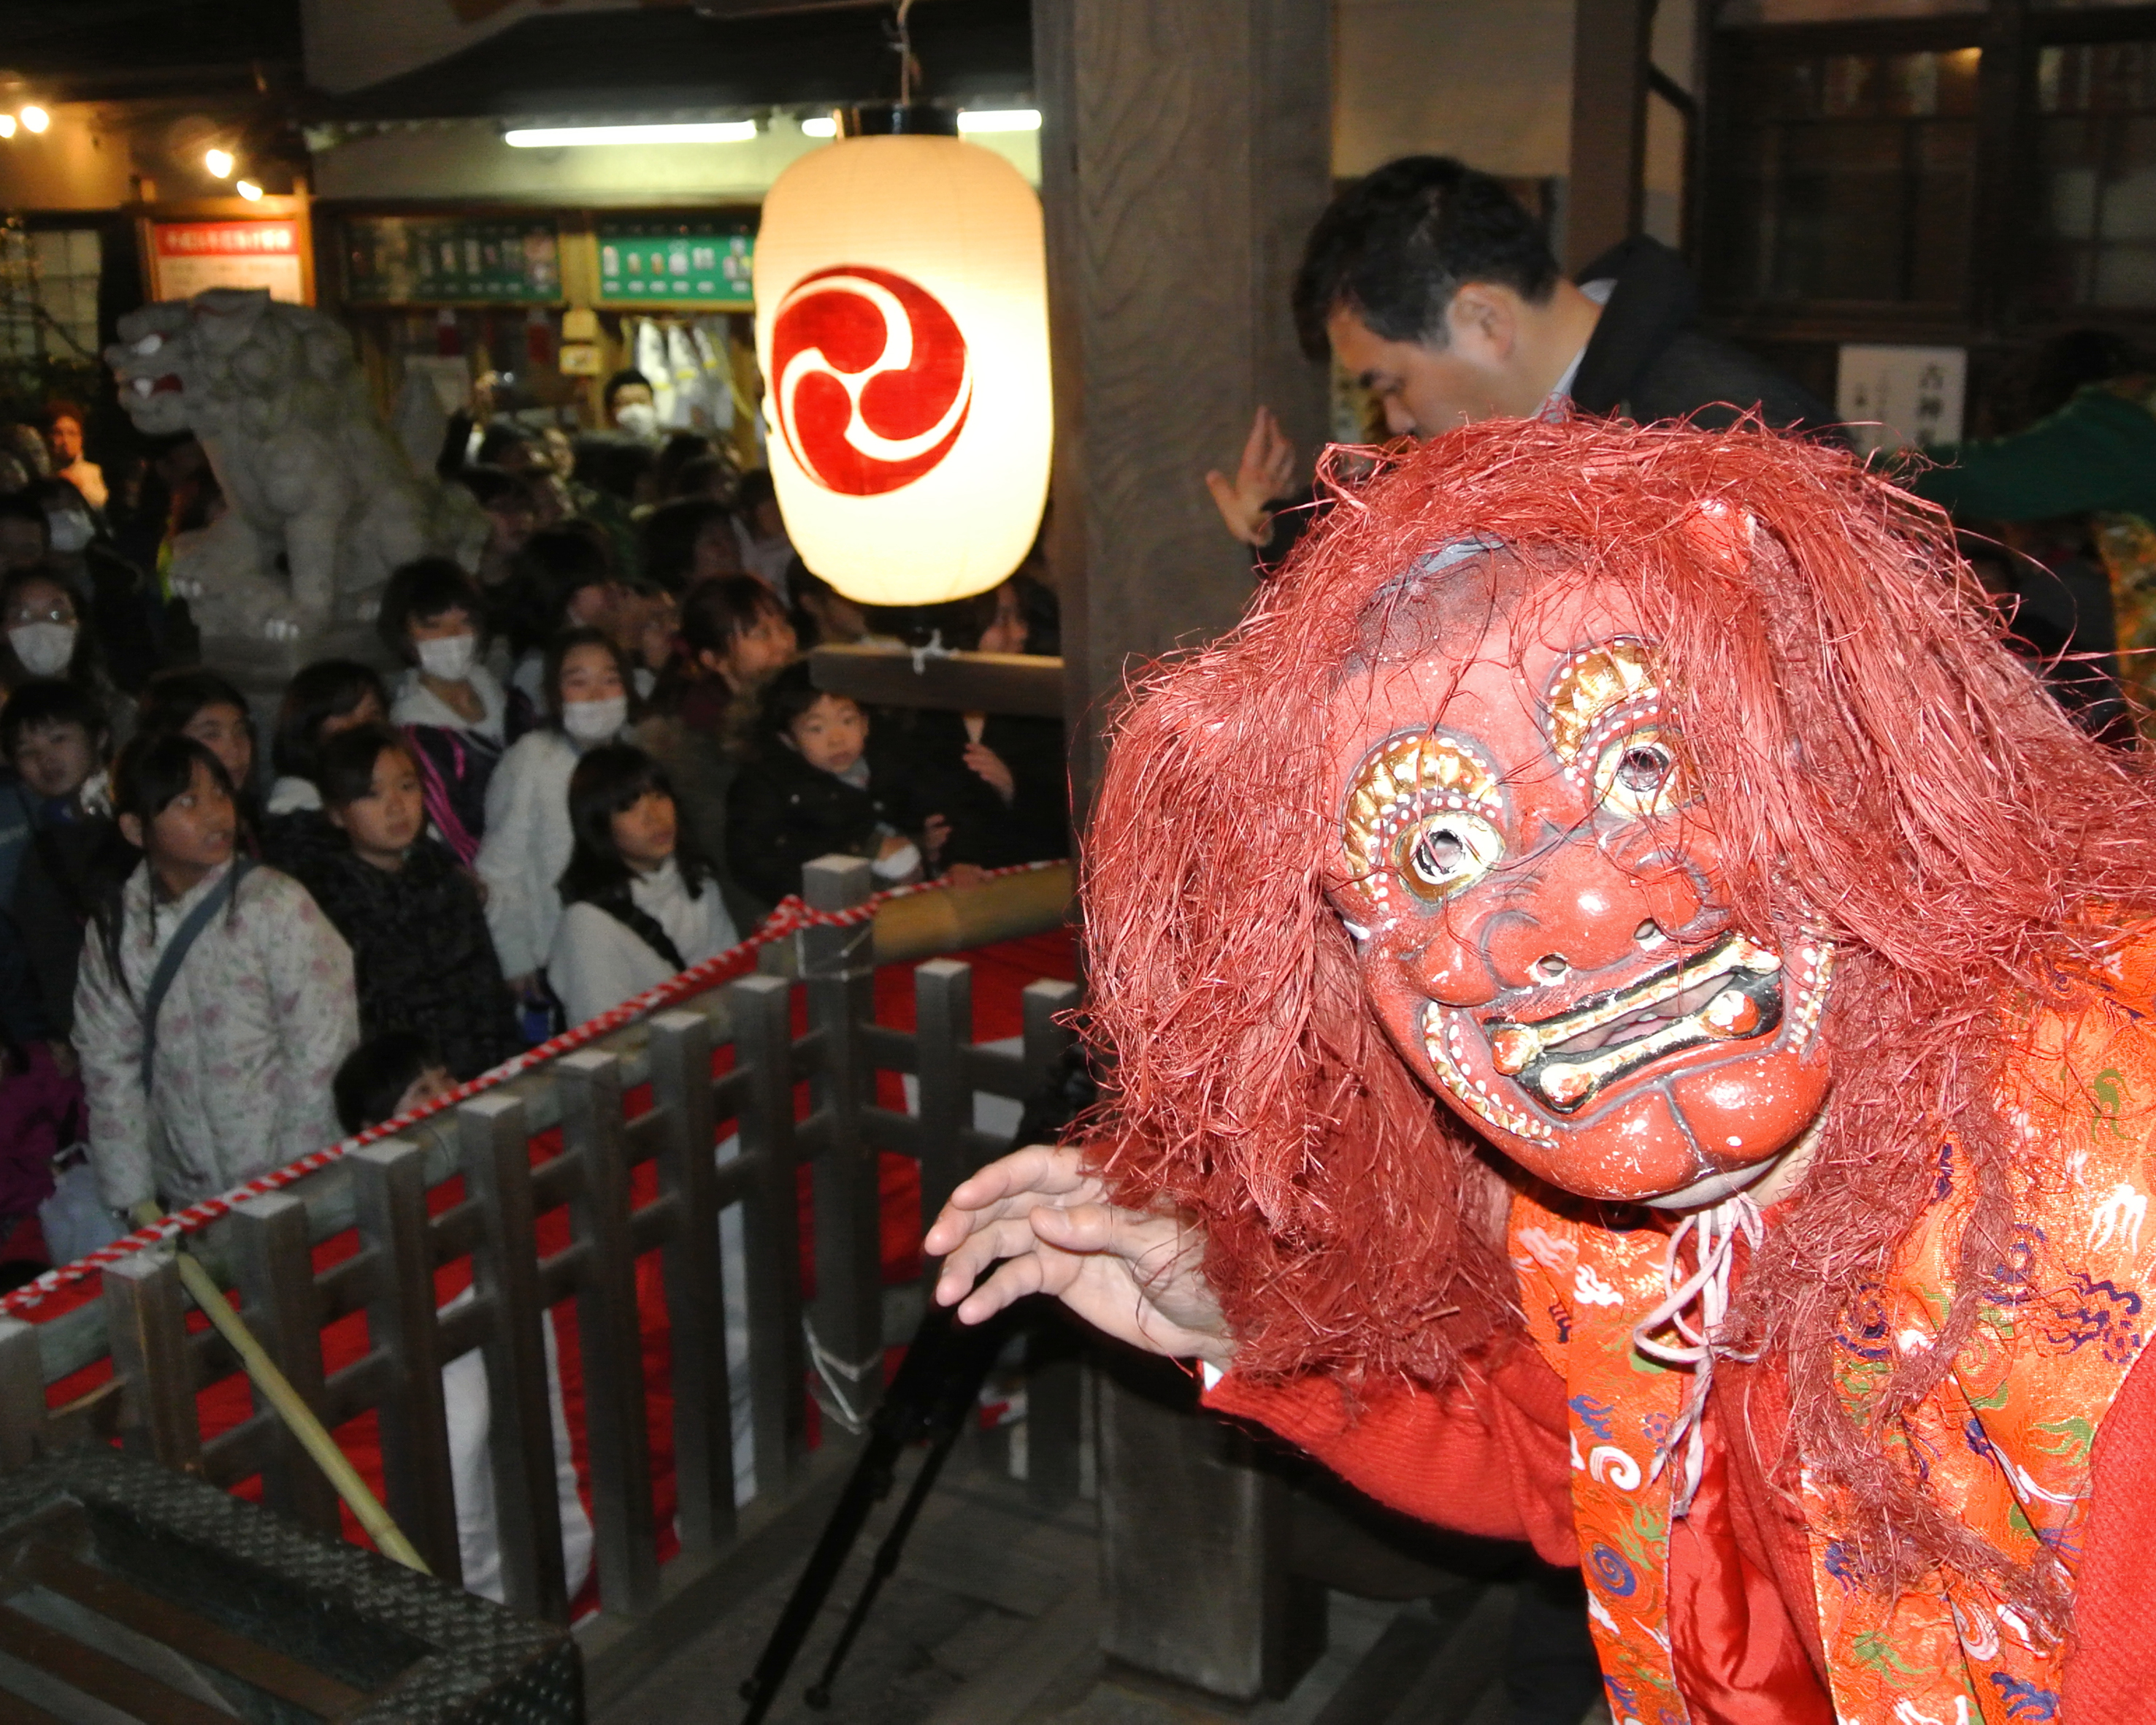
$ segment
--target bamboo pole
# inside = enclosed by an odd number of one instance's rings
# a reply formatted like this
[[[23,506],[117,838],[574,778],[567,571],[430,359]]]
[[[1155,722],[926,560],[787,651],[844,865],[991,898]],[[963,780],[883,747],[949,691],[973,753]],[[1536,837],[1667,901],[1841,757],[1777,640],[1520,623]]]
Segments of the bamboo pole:
[[[940,887],[892,899],[880,907],[874,922],[873,962],[883,965],[952,953],[1053,928],[1064,919],[1075,892],[1075,870],[1067,862],[1051,868],[994,879],[971,888]]]
[[[371,1491],[334,1439],[232,1307],[208,1269],[188,1252],[176,1249],[177,1267],[187,1292],[240,1359],[251,1381],[317,1465],[383,1554],[420,1573],[432,1573],[424,1560]]]

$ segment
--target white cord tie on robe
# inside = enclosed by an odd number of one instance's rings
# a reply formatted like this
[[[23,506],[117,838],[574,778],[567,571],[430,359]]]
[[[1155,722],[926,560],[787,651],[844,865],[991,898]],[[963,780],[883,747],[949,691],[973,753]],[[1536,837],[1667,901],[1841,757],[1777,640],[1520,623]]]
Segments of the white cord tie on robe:
[[[1715,1361],[1718,1356],[1748,1362],[1758,1357],[1721,1344],[1716,1337],[1728,1310],[1736,1241],[1740,1234],[1756,1250],[1762,1236],[1761,1212],[1748,1194],[1739,1192],[1686,1218],[1668,1238],[1664,1268],[1665,1298],[1633,1328],[1633,1344],[1642,1355],[1671,1367],[1691,1367],[1694,1375],[1681,1410],[1659,1446],[1648,1478],[1657,1480],[1681,1442],[1683,1448],[1681,1470],[1671,1501],[1671,1520],[1686,1516],[1700,1486],[1704,1465],[1704,1420]],[[1680,1253],[1688,1236],[1693,1240],[1697,1268],[1680,1280]],[[1655,1338],[1666,1326],[1676,1331],[1674,1341]]]

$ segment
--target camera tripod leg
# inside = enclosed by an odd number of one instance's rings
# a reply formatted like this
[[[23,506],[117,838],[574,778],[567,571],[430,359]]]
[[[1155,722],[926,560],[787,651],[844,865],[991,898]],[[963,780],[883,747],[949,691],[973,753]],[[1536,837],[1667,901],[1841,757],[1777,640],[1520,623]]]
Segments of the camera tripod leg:
[[[964,1424],[962,1413],[937,1434],[892,1525],[877,1549],[870,1576],[849,1613],[821,1675],[805,1692],[805,1698],[810,1707],[820,1710],[829,1707],[831,1689],[838,1673],[885,1582],[895,1573],[906,1538]]]
[[[839,1501],[751,1676],[741,1685],[740,1696],[749,1704],[741,1725],[758,1725],[773,1705],[790,1663],[803,1641],[872,1508],[889,1493],[898,1445],[879,1433],[858,1460]]]

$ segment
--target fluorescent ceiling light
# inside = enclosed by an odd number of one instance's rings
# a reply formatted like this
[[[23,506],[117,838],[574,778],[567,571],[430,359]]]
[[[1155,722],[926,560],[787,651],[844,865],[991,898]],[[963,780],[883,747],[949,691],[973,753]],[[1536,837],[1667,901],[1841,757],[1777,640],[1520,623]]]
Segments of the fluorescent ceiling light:
[[[511,147],[526,148],[683,143],[730,143],[752,141],[757,134],[755,121],[715,122],[689,122],[516,129],[504,133],[504,142]]]
[[[800,123],[800,131],[806,136],[827,139],[837,136],[838,123],[834,117],[828,116],[804,118]]]
[[[1041,126],[1040,112],[1034,108],[1004,111],[962,111],[957,116],[957,126],[960,133],[1009,132],[1038,131]]]

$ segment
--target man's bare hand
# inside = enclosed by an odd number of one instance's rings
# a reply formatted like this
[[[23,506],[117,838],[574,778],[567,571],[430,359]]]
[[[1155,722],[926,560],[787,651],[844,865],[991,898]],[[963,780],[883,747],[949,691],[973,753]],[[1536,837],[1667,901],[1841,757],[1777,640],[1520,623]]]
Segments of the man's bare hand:
[[[958,1187],[923,1242],[926,1254],[945,1258],[934,1294],[940,1305],[956,1305],[961,1321],[978,1324],[1026,1294],[1052,1294],[1091,1324],[1116,1338],[1167,1357],[1199,1357],[1224,1370],[1231,1363],[1235,1347],[1203,1273],[1204,1235],[1174,1216],[1136,1213],[1103,1202],[1104,1182],[1085,1171],[1075,1148],[1034,1146],[993,1162]],[[974,1290],[975,1278],[1000,1260],[993,1276]]]
[[[1269,408],[1259,407],[1234,481],[1215,469],[1206,475],[1206,482],[1229,533],[1245,543],[1258,548],[1265,543],[1270,526],[1267,503],[1289,494],[1296,481],[1296,452]]]
[[[969,742],[963,751],[963,763],[991,787],[1007,806],[1014,802],[1015,793],[1014,775],[1004,758],[982,743]]]

